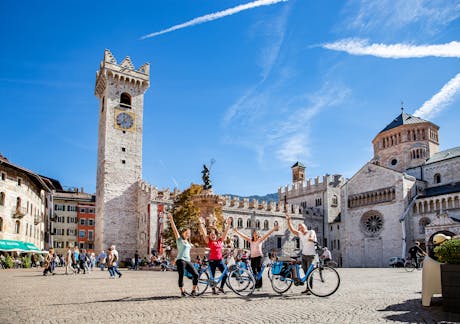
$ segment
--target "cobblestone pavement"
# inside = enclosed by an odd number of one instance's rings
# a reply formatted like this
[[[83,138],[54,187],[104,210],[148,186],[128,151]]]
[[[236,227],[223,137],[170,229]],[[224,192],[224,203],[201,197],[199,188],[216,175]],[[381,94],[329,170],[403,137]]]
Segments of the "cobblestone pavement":
[[[408,273],[401,269],[338,269],[342,280],[339,290],[332,296],[325,298],[301,295],[301,287],[296,287],[285,296],[281,296],[273,292],[266,276],[264,276],[264,287],[249,298],[240,297],[230,291],[216,296],[207,292],[203,296],[195,298],[179,298],[176,272],[141,271],[124,271],[121,279],[109,280],[107,271],[96,270],[88,275],[62,275],[63,269],[58,268],[57,275],[44,277],[37,269],[0,270],[0,323],[169,323],[219,323],[223,322],[246,323],[364,323],[396,322],[429,323],[460,321],[460,314],[444,313],[438,297],[434,306],[424,308],[421,304],[421,271]]]

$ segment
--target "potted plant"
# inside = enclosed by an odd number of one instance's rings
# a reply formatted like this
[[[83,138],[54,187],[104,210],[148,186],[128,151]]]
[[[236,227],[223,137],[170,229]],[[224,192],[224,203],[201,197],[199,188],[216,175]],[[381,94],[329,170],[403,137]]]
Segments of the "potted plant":
[[[439,261],[445,263],[441,265],[441,280],[443,300],[443,310],[450,312],[460,312],[458,305],[460,305],[460,239],[454,239],[446,241],[434,249],[435,255],[438,257]]]

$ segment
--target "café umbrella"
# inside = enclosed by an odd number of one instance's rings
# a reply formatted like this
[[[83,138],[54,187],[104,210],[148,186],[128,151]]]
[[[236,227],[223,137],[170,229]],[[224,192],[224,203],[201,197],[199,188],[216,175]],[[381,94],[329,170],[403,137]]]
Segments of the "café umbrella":
[[[19,241],[13,240],[0,240],[0,251],[9,252],[31,253],[47,253],[47,251],[43,251],[38,248],[35,244],[28,242]]]

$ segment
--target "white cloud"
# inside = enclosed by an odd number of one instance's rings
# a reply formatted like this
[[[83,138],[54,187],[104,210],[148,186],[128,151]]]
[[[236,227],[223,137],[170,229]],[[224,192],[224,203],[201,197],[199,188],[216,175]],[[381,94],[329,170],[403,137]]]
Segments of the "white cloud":
[[[141,39],[145,39],[150,38],[177,30],[196,25],[204,23],[225,17],[233,15],[240,12],[262,6],[266,6],[276,4],[282,2],[286,2],[289,0],[258,0],[252,2],[241,5],[221,11],[213,13],[198,17],[184,23],[177,25],[171,27],[157,32],[151,33],[147,35],[141,37]]]
[[[277,151],[276,154],[279,160],[290,163],[307,158],[310,154],[309,149],[309,144],[307,135],[304,131],[304,133],[296,134],[286,139],[284,143],[280,147]]]
[[[397,30],[407,26],[417,24],[416,28],[420,32],[435,33],[440,29],[448,25],[453,21],[460,17],[460,3],[456,1],[408,0],[349,0],[344,11],[349,14],[344,24],[346,28],[357,29],[361,31],[380,31],[384,32]]]
[[[445,44],[431,45],[420,45],[402,44],[400,43],[387,45],[385,44],[369,44],[368,40],[351,38],[352,39],[346,39],[331,43],[327,43],[321,46],[331,50],[347,52],[352,55],[368,55],[385,58],[418,58],[431,56],[438,57],[460,57],[460,42],[454,41]]]
[[[413,115],[426,119],[430,119],[439,113],[453,101],[455,97],[460,91],[460,72],[446,84],[442,88],[439,92],[435,94],[432,98],[425,102]]]

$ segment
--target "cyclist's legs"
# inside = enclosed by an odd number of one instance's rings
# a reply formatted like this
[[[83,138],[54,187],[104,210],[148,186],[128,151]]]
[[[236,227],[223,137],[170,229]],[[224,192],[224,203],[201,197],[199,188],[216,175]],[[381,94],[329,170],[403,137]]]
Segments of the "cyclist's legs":
[[[257,278],[258,275],[261,270],[262,262],[262,256],[257,257],[251,258],[251,267],[253,271],[254,275],[254,278]],[[254,288],[258,288],[262,287],[262,277],[260,277],[260,279],[256,281],[256,287]]]
[[[220,268],[218,269],[223,273],[225,269],[225,267],[222,260],[210,260],[209,263],[210,268],[212,276],[215,280],[215,276],[216,268]],[[226,281],[227,275],[226,275],[222,278],[221,285],[221,289],[224,286]]]
[[[180,259],[179,259],[175,261],[177,262],[176,263],[178,275],[178,284],[179,288],[182,288],[184,285],[183,281],[185,265],[185,261]]]
[[[197,270],[194,265],[190,262],[188,261],[184,261],[185,263],[185,268],[191,275],[192,273],[192,282],[193,286],[196,286],[198,283],[198,277],[199,275]]]
[[[314,256],[312,255],[302,255],[302,268],[305,274],[306,274],[308,269],[312,263],[314,259]],[[312,286],[312,278],[310,278],[310,286]]]
[[[218,260],[217,267],[222,272],[220,273],[224,273],[225,269],[225,267],[223,261],[224,260],[220,260],[219,262]],[[220,285],[220,287],[222,290],[224,286],[227,279],[227,274],[225,274],[222,278]]]

